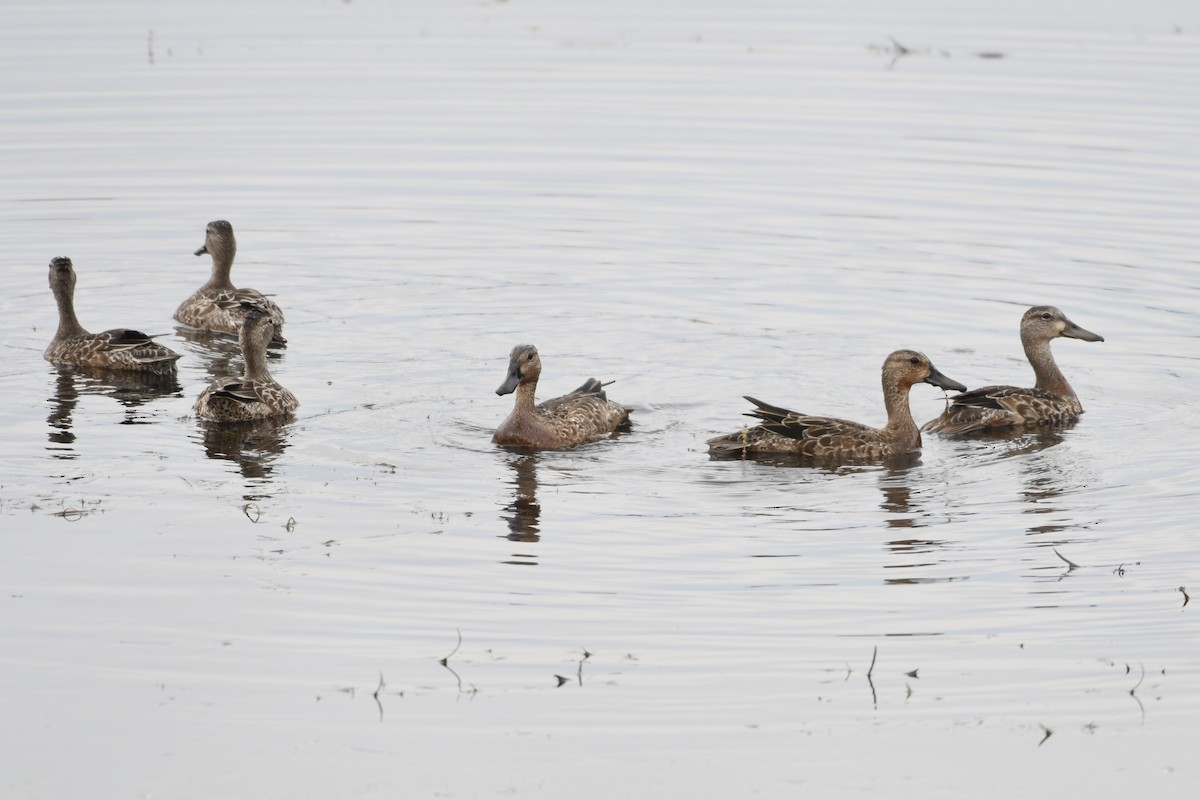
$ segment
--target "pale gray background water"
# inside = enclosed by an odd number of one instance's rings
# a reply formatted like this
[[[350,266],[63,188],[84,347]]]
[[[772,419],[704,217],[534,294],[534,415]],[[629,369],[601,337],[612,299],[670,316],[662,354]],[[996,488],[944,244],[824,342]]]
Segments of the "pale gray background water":
[[[0,4],[0,330],[5,354],[0,412],[0,795],[15,798],[881,796],[1193,796],[1200,685],[1197,616],[1200,573],[1195,540],[1200,326],[1200,15],[1192,2],[1043,4],[711,2],[356,2]],[[708,460],[703,439],[741,426],[742,395],[881,424],[878,368],[888,350],[914,346],[964,384],[1030,381],[1015,332],[1024,305],[1052,302],[1106,343],[1058,342],[1054,350],[1089,412],[1061,435],[990,441],[929,440],[918,466],[828,471]],[[219,440],[196,425],[190,403],[231,351],[179,335],[170,315],[210,269],[192,253],[210,219],[230,219],[240,240],[234,282],[274,293],[288,315],[289,349],[271,365],[302,402],[300,418],[271,438]],[[529,340],[543,352],[545,398],[597,375],[636,413],[633,433],[572,452],[519,458],[488,443],[512,400],[495,396],[512,345]],[[141,327],[183,353],[177,386],[155,394],[57,371],[40,358],[56,322],[45,267],[56,254],[74,258],[83,325]],[[919,421],[939,413],[941,393],[920,385],[912,398]],[[891,36],[914,51],[893,63]]]

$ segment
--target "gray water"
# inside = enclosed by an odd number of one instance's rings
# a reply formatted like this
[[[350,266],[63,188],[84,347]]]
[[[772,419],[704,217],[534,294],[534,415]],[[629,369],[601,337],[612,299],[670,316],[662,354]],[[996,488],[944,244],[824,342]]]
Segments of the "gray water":
[[[1199,469],[1200,17],[1192,3],[855,4],[800,8],[793,2],[317,2],[4,4],[0,38],[0,326],[4,399],[0,406],[0,795],[7,797],[450,797],[1191,796],[1199,776],[1192,739],[1200,706],[1197,605],[1200,565],[1193,539]],[[917,464],[836,469],[708,459],[704,439],[742,426],[743,396],[882,425],[879,367],[889,350],[914,347],[966,385],[1031,382],[1016,333],[1024,306],[1053,303],[1106,342],[1057,341],[1054,351],[1088,412],[1070,429],[981,440],[928,438]],[[287,313],[289,346],[270,365],[302,403],[294,423],[246,432],[202,428],[190,405],[209,380],[240,365],[233,342],[178,330],[171,313],[207,276],[210,260],[191,256],[213,218],[230,219],[240,242],[234,282],[272,293]],[[517,455],[489,444],[512,399],[495,396],[513,344],[538,344],[546,398],[598,376],[635,413],[632,432],[569,452]],[[45,266],[57,254],[75,260],[79,318],[89,329],[136,326],[182,353],[177,383],[155,385],[57,370],[40,357],[57,323]],[[918,422],[940,413],[943,393],[918,385],[911,401]]]

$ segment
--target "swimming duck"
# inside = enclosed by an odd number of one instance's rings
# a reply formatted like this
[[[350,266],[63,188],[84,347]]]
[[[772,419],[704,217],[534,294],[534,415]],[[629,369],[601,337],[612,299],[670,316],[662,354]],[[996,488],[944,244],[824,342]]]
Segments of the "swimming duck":
[[[628,426],[630,410],[607,399],[601,382],[593,377],[571,393],[534,405],[535,392],[542,366],[537,349],[531,345],[519,345],[511,351],[508,377],[496,391],[499,396],[516,392],[514,409],[496,431],[492,441],[498,445],[545,449],[560,449],[572,447],[613,432],[619,427]]]
[[[56,333],[44,354],[46,360],[54,363],[151,372],[166,372],[174,369],[181,355],[153,341],[153,337],[132,329],[113,329],[93,334],[84,329],[77,319],[73,305],[76,277],[71,259],[66,257],[56,257],[49,262],[49,283],[58,306],[59,322]]]
[[[245,364],[243,376],[218,378],[203,391],[193,406],[201,419],[219,422],[241,422],[288,416],[294,412],[299,405],[295,396],[272,377],[268,371],[266,349],[274,334],[274,326],[269,309],[261,302],[240,301],[243,305],[242,314],[244,320],[239,338]]]
[[[746,395],[746,399],[757,407],[746,415],[761,419],[760,425],[739,432],[710,439],[708,445],[712,454],[749,456],[772,453],[790,453],[825,461],[846,461],[869,460],[904,454],[920,449],[921,437],[909,408],[909,390],[915,383],[924,382],[947,390],[964,391],[966,387],[940,373],[924,354],[911,350],[898,350],[887,356],[882,369],[882,383],[888,422],[883,428],[874,428],[855,422],[835,418],[812,416],[767,404]]]
[[[1012,386],[986,386],[957,396],[942,415],[926,423],[921,430],[946,434],[961,434],[1014,425],[1049,425],[1066,423],[1081,415],[1084,410],[1074,391],[1057,365],[1051,351],[1050,342],[1060,336],[1091,342],[1104,341],[1103,337],[1079,327],[1054,306],[1035,306],[1026,311],[1021,319],[1020,334],[1025,353],[1035,373],[1036,380],[1034,388],[1020,388]]]
[[[282,312],[277,305],[257,290],[250,288],[236,288],[231,281],[230,275],[237,248],[236,240],[230,222],[217,219],[207,225],[204,245],[194,252],[197,257],[208,253],[212,258],[212,271],[209,280],[180,305],[175,313],[175,319],[185,325],[200,329],[240,335],[244,311],[239,301],[264,304],[272,320],[275,332],[271,343],[275,345],[287,344],[281,333],[284,320]]]

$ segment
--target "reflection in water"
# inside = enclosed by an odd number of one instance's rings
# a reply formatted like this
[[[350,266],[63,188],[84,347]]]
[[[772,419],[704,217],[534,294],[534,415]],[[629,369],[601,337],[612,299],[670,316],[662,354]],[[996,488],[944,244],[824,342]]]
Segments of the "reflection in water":
[[[1059,445],[1065,440],[1064,432],[1068,431],[1077,424],[1077,419],[1054,428],[1040,429],[1005,428],[971,435],[970,439],[974,441],[993,442],[1002,447],[1007,444],[1002,457],[1017,457],[1034,453]]]
[[[147,372],[106,370],[97,368],[71,365],[63,365],[56,368],[54,395],[49,399],[50,409],[47,421],[51,427],[48,437],[52,445],[47,448],[56,459],[73,459],[77,455],[73,448],[76,438],[73,428],[73,415],[81,395],[104,395],[115,399],[127,409],[121,424],[150,424],[151,418],[139,412],[139,407],[156,398],[180,395],[181,387],[174,372],[159,374]]]
[[[1039,515],[1064,514],[1067,510],[1053,502],[1081,483],[1077,465],[1064,463],[1063,459],[1048,451],[1066,441],[1065,433],[1075,426],[1076,420],[1071,422],[1051,429],[1033,429],[1011,428],[989,432],[972,438],[995,443],[1003,450],[1000,458],[1020,458],[1020,476],[1025,486],[1019,496],[1031,505],[1024,513]],[[1061,523],[1044,523],[1031,526],[1027,529],[1032,535],[1059,532],[1077,525]]]
[[[211,331],[200,330],[182,326],[176,326],[176,334],[186,342],[185,351],[203,365],[211,380],[229,376],[237,376],[243,373],[243,362],[238,336]],[[267,354],[268,360],[281,358],[282,351],[268,348]]]
[[[242,475],[247,479],[269,484],[273,477],[274,463],[288,446],[287,440],[290,424],[288,420],[268,419],[241,423],[217,423],[201,420],[198,423],[203,434],[203,445],[207,456],[212,459],[232,461],[237,464]],[[239,340],[236,336],[177,325],[176,332],[186,343],[186,351],[202,363],[211,380],[243,374],[244,366]],[[248,501],[258,500],[270,496],[269,492],[259,491],[245,496]],[[267,359],[280,358],[280,353],[268,349]]]
[[[515,456],[508,462],[515,474],[512,483],[515,489],[513,501],[505,507],[502,516],[507,521],[510,532],[506,535],[511,541],[538,542],[540,538],[539,520],[541,509],[536,497],[537,489],[536,467],[538,458],[537,453],[527,453]]]
[[[902,470],[910,468],[920,463],[920,451],[891,456],[882,460],[877,458],[867,459],[847,459],[833,460],[825,458],[817,458],[806,454],[786,452],[734,453],[709,451],[709,461],[752,461],[756,464],[787,469],[811,469],[832,474],[840,474],[870,472],[881,465],[890,470]]]
[[[887,513],[897,515],[886,520],[888,527],[904,528],[921,526],[919,515],[913,512],[911,489],[909,481],[910,471],[920,463],[920,453],[916,452],[891,457],[884,462],[885,471],[880,474],[879,486],[885,498],[879,507]]]
[[[211,380],[228,375],[241,375],[241,356],[239,343],[237,337],[210,331],[205,331],[182,326],[176,326],[176,334],[186,342],[185,350],[187,354],[203,365]]]
[[[206,455],[212,459],[231,461],[237,463],[244,478],[269,482],[272,477],[275,462],[288,446],[289,421],[269,419],[247,423],[217,423],[202,421],[198,423],[203,433],[203,443]],[[248,501],[270,496],[268,492],[246,497]]]
[[[882,510],[896,516],[889,517],[886,521],[888,528],[906,528],[917,527],[919,523],[912,514],[911,503],[911,489],[907,484],[895,485],[888,485],[887,480],[880,480],[880,486],[884,499],[880,506]]]
[[[911,486],[915,468],[920,461],[914,454],[899,460],[890,461],[885,471],[880,474],[879,487],[884,497],[879,507],[890,515],[886,520],[887,528],[909,530],[928,526],[932,521],[932,512],[914,497]],[[902,558],[895,563],[885,563],[884,569],[923,570],[935,567],[944,562],[938,559],[924,560],[912,560],[913,556],[932,553],[944,547],[947,542],[939,539],[918,538],[911,535],[887,541],[886,547],[889,552]],[[904,585],[945,582],[957,580],[955,576],[921,577],[907,575],[903,577],[885,578],[884,583],[890,585]]]

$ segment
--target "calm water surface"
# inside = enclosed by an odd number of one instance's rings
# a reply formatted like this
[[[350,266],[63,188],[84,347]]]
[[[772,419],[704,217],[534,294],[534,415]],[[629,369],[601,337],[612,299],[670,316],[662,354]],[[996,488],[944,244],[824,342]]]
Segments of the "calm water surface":
[[[793,3],[312,2],[260,4],[4,4],[0,40],[0,256],[4,399],[0,407],[0,795],[8,797],[705,797],[1061,795],[1190,797],[1200,776],[1192,750],[1200,702],[1198,627],[1200,572],[1193,522],[1200,483],[1200,235],[1200,18],[1193,4],[1016,4],[1003,11],[874,3],[800,9]],[[743,425],[744,395],[881,425],[879,366],[890,349],[917,348],[966,385],[1030,382],[1015,330],[1024,306],[1052,302],[1106,342],[1058,341],[1054,351],[1089,412],[1070,430],[978,440],[929,439],[915,464],[834,470],[708,459],[703,440]],[[210,269],[192,254],[212,218],[232,221],[240,244],[234,280],[278,295],[290,343],[271,367],[303,404],[294,423],[234,432],[200,426],[190,406],[205,383],[241,364],[233,342],[178,330],[170,316]],[[512,402],[495,396],[513,344],[539,345],[545,398],[597,375],[636,413],[633,432],[571,452],[524,455],[494,449],[488,438]],[[56,323],[45,266],[57,254],[74,258],[83,325],[141,327],[184,354],[175,382],[56,371],[40,357]],[[918,385],[911,401],[919,422],[940,412],[941,392]]]

